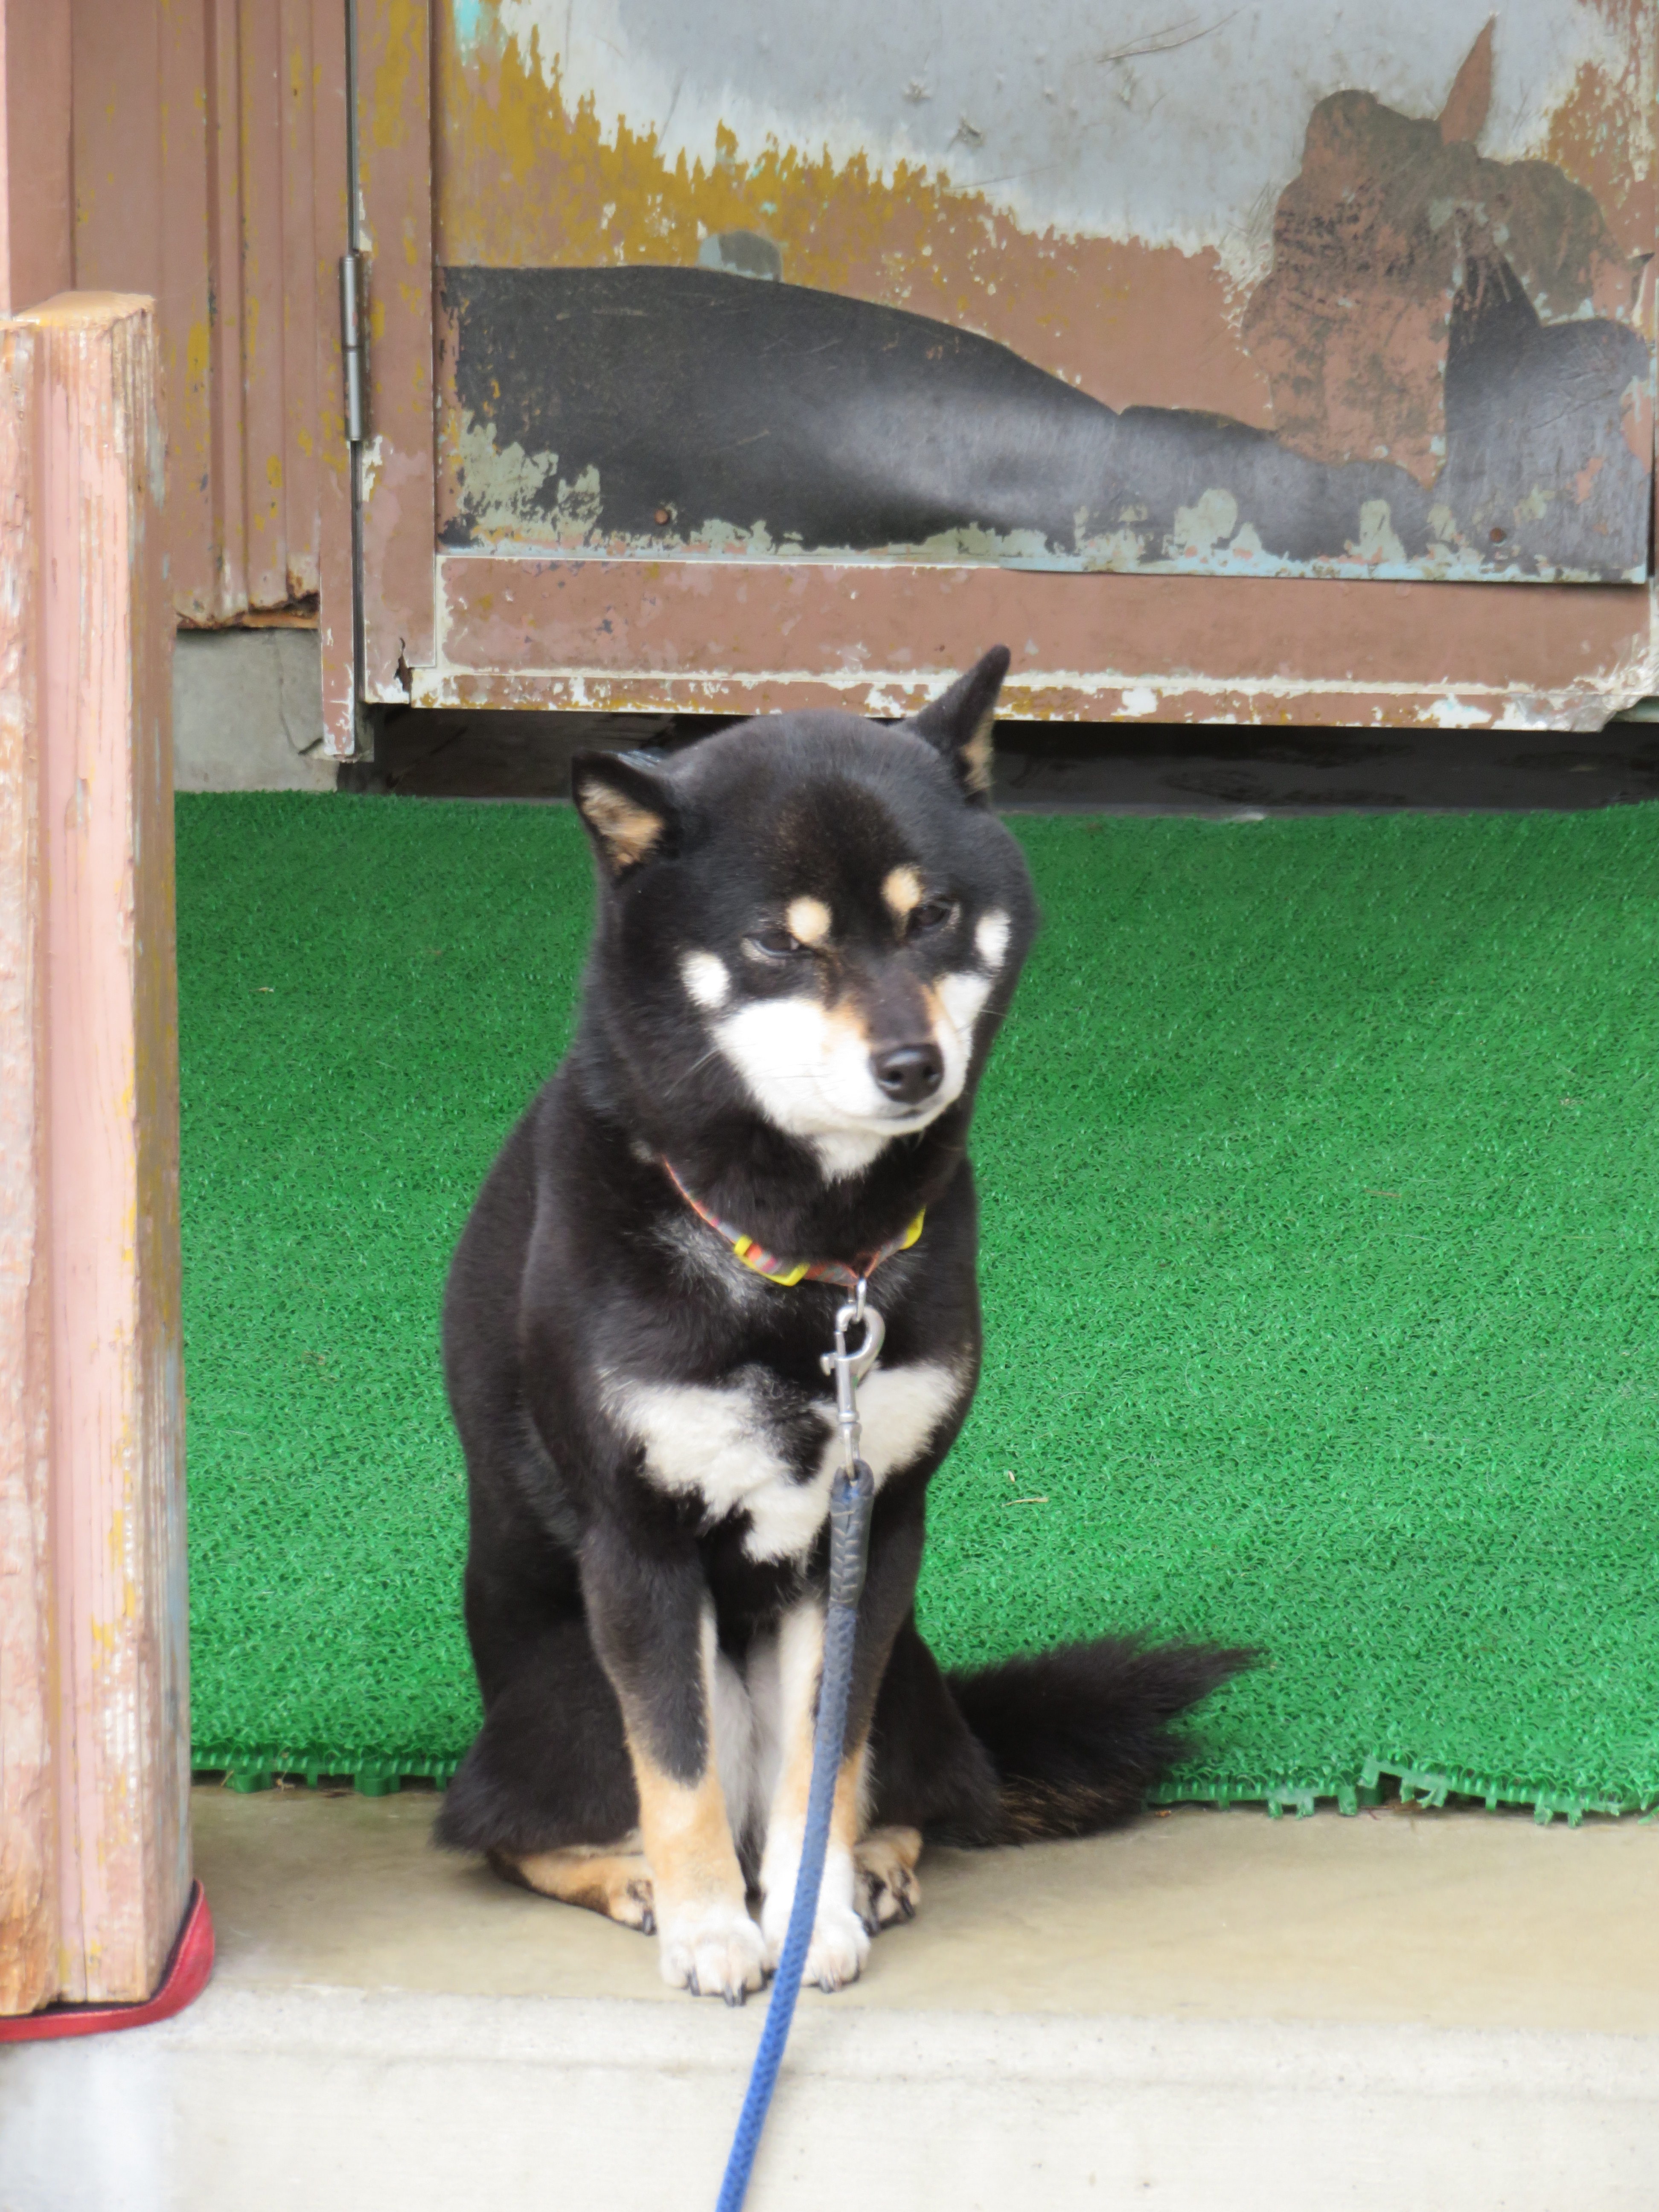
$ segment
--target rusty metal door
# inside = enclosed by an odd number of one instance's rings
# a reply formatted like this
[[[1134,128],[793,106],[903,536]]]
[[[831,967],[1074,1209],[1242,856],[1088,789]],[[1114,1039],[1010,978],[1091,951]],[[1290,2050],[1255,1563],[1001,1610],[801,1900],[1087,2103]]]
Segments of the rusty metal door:
[[[1644,0],[1433,0],[1384,10],[1310,0],[1212,7],[1035,0],[1014,18],[992,0],[848,0],[835,9],[646,0],[360,0],[360,207],[371,270],[372,419],[362,461],[364,693],[372,699],[738,711],[832,699],[874,714],[903,711],[996,638],[1014,649],[1012,711],[1038,714],[1588,726],[1654,686],[1650,555],[1653,501],[1654,6]]]

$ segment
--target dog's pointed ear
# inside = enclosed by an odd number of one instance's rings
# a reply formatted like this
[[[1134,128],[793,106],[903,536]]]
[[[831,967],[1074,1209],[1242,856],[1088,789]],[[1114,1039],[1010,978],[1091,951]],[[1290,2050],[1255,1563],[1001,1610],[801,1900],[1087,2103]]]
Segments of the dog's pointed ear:
[[[571,757],[572,797],[605,871],[613,878],[620,878],[651,858],[672,852],[678,843],[680,816],[667,779],[641,757],[586,750]]]
[[[903,725],[933,745],[951,768],[966,799],[983,804],[991,790],[993,776],[993,734],[999,695],[1012,659],[1006,647],[996,646],[943,695]]]

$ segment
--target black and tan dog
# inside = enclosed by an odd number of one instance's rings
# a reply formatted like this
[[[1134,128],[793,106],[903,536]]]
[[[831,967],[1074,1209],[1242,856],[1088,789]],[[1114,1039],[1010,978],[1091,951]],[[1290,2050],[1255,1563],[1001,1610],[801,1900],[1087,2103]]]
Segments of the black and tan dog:
[[[842,1775],[806,1978],[832,1989],[858,1976],[877,1926],[914,1910],[922,1836],[981,1845],[1096,1832],[1131,1814],[1173,1753],[1170,1723],[1241,1663],[1242,1653],[1108,1641],[1053,1651],[960,1678],[941,1674],[913,1617],[928,1485],[964,1419],[981,1364],[975,1196],[965,1144],[976,1087],[1036,925],[1023,855],[988,807],[993,714],[1009,656],[999,648],[914,720],[889,728],[837,713],[801,713],[729,728],[663,766],[604,754],[578,757],[574,793],[599,857],[599,922],[575,1044],[508,1140],[481,1192],[454,1260],[444,1310],[447,1380],[471,1475],[465,1614],[486,1718],[444,1802],[438,1837],[546,1893],[658,1934],[667,1981],[735,2002],[760,1985],[781,1950],[799,1856],[821,1655],[835,1411],[819,1365],[843,1291],[813,1263],[879,1264],[869,1293],[887,1323],[884,1355],[860,1390],[865,1455],[878,1482]]]

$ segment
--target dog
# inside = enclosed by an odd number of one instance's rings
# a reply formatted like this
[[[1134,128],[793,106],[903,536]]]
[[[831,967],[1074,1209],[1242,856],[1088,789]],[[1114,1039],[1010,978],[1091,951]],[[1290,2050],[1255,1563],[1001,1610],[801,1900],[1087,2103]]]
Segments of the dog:
[[[1021,848],[989,809],[994,715],[1010,656],[1000,647],[912,719],[888,726],[837,712],[797,712],[731,726],[665,761],[587,751],[573,761],[573,795],[597,856],[598,920],[574,1043],[491,1168],[454,1255],[442,1316],[446,1381],[470,1476],[465,1613],[485,1717],[444,1799],[436,1839],[545,1894],[656,1935],[668,1984],[739,2003],[777,1964],[802,1847],[825,1617],[828,1496],[838,1455],[834,1405],[820,1365],[847,1284],[862,1274],[885,1325],[884,1350],[859,1390],[865,1455],[877,1482],[842,1765],[805,1978],[831,1990],[860,1975],[878,1929],[915,1912],[922,1838],[982,1846],[1097,1832],[1133,1815],[1179,1747],[1172,1723],[1247,1661],[1238,1650],[1106,1639],[945,1676],[914,1616],[927,1487],[967,1415],[981,1362],[975,1192],[966,1141],[977,1087],[1038,922]]]

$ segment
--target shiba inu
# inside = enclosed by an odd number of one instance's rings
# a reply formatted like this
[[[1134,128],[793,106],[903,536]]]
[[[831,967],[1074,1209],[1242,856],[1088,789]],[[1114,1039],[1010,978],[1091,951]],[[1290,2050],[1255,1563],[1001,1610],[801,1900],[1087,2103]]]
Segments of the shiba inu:
[[[1173,1721],[1243,1663],[1241,1652],[1105,1639],[947,1678],[920,1634],[913,1611],[929,1484],[966,1415],[981,1365],[975,1189],[965,1144],[977,1086],[1037,925],[1023,854],[988,807],[994,714],[1009,655],[999,647],[913,720],[888,727],[836,712],[794,713],[730,727],[669,761],[578,755],[572,790],[597,856],[599,917],[574,1045],[504,1146],[455,1253],[443,1314],[447,1381],[471,1480],[465,1617],[486,1718],[443,1803],[437,1838],[544,1893],[656,1934],[668,1982],[734,2002],[761,1986],[781,1948],[801,1845],[821,1657],[835,1409],[820,1364],[846,1285],[865,1275],[886,1342],[859,1394],[866,1456],[878,1483],[844,1757],[806,1978],[833,1990],[860,1974],[878,1928],[915,1910],[923,1837],[981,1845],[1093,1832],[1131,1815],[1174,1753]]]

